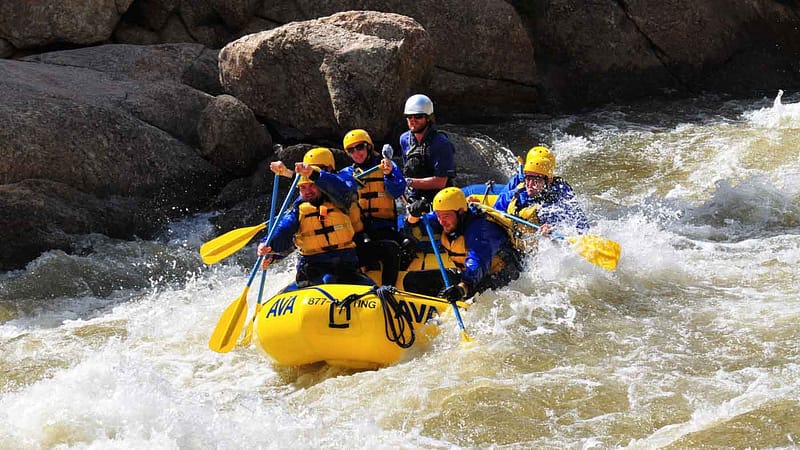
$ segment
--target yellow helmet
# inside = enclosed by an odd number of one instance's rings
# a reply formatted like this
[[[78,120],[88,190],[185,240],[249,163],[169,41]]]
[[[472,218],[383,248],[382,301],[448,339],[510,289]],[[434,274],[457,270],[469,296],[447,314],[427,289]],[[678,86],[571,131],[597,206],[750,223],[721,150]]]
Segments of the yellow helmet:
[[[443,189],[437,193],[433,200],[432,205],[434,211],[456,211],[467,208],[466,196],[462,190],[456,187],[448,187]]]
[[[326,166],[335,169],[335,162],[333,154],[328,148],[318,147],[311,149],[304,154],[303,163],[310,165],[321,166]]]
[[[361,142],[367,142],[370,146],[374,146],[372,139],[366,131],[362,129],[355,129],[350,131],[344,136],[343,143],[343,148],[346,149],[352,145]]]
[[[309,178],[305,176],[300,176],[300,177],[297,184],[299,186],[305,184],[314,184],[314,181],[313,181]]]
[[[524,172],[533,172],[545,175],[549,178],[553,178],[556,165],[555,155],[546,147],[542,146],[535,146],[528,151],[523,169]]]

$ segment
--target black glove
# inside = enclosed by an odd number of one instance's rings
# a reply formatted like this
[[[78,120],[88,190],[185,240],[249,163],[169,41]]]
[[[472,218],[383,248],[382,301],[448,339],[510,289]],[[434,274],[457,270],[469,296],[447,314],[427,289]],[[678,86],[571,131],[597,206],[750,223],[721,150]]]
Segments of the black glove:
[[[466,291],[461,285],[457,284],[443,289],[439,292],[438,296],[452,302],[455,301],[464,299],[466,296]]]
[[[420,217],[430,211],[430,205],[426,199],[423,198],[416,201],[408,206],[408,212],[410,216],[416,217]]]

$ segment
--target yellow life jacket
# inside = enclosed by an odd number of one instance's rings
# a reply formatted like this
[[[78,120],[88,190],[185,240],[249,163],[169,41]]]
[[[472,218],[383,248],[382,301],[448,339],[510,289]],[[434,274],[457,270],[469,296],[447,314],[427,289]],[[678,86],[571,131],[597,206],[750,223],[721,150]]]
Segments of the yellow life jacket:
[[[302,256],[310,256],[334,250],[351,249],[356,247],[353,241],[355,231],[349,214],[336,207],[329,201],[325,201],[318,207],[308,202],[304,202],[299,205],[299,227],[294,237],[294,241]]]
[[[517,203],[519,199],[520,189],[524,189],[524,183],[517,186],[517,192],[512,197],[512,199],[509,203],[506,212],[538,225],[540,225],[540,222],[538,218],[538,204],[536,204],[518,209]]]
[[[386,190],[383,173],[379,170],[374,173],[361,179],[362,185],[358,191],[358,205],[363,216],[367,218],[394,219],[397,217],[394,199]]]
[[[361,217],[361,213],[360,209],[353,203],[348,210],[348,215],[354,231],[356,234],[364,230],[364,226]]]
[[[505,217],[496,210],[487,206],[480,206],[473,204],[473,211],[477,210],[478,218],[483,218],[497,225],[501,228],[506,231],[511,243],[515,248],[519,248],[513,221]],[[443,246],[456,267],[460,270],[464,270],[467,254],[467,250],[463,232],[454,239],[451,239],[449,234],[442,232],[441,241]],[[499,272],[508,265],[499,253],[493,256],[491,263],[489,274],[494,274]]]
[[[463,270],[466,269],[466,265],[467,249],[465,243],[464,235],[460,234],[452,241],[449,234],[442,234],[441,241],[450,259],[459,270]],[[506,263],[497,253],[492,259],[489,274],[497,273],[506,267]]]

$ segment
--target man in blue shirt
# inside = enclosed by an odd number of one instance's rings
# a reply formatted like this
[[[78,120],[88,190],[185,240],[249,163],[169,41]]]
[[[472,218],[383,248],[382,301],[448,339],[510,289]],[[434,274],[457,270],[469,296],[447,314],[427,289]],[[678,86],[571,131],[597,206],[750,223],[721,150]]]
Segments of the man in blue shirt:
[[[433,103],[427,96],[420,94],[412,95],[406,102],[404,112],[409,130],[400,136],[400,145],[403,156],[404,166],[403,170],[409,190],[409,200],[413,201],[424,198],[430,203],[437,192],[446,187],[453,186],[453,180],[455,173],[454,147],[445,134],[437,130],[434,123],[434,115]]]

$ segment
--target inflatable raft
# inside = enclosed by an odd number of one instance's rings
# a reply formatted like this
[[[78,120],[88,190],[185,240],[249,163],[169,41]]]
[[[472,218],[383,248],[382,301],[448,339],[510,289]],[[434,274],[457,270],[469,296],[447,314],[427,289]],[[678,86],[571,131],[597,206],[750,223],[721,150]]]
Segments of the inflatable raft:
[[[402,291],[387,287],[378,288],[356,285],[327,284],[279,294],[264,303],[255,318],[255,342],[257,347],[281,365],[296,366],[323,361],[333,366],[358,369],[372,369],[391,365],[399,361],[410,349],[426,345],[438,332],[438,318],[452,306],[445,300]],[[466,306],[459,301],[460,308]]]

